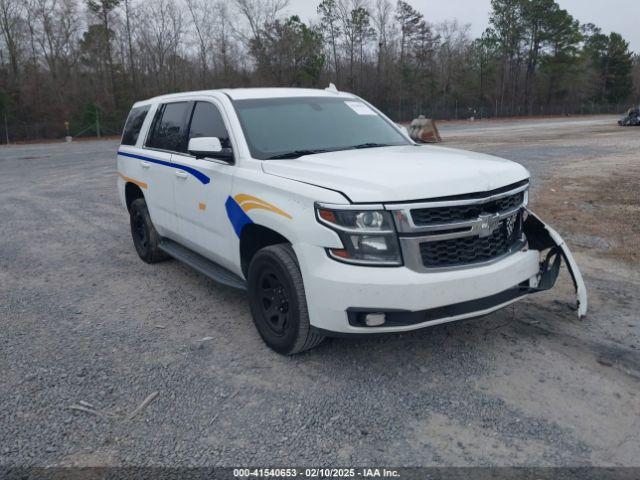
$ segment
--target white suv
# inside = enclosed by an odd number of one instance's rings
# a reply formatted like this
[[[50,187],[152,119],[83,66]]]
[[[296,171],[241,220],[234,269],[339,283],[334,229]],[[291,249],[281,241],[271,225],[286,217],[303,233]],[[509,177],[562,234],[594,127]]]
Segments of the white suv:
[[[414,143],[405,131],[361,98],[332,89],[235,89],[174,94],[136,103],[127,120],[117,158],[119,196],[130,214],[133,242],[140,257],[149,264],[172,256],[223,284],[247,290],[254,322],[265,343],[282,354],[293,354],[316,346],[325,336],[406,331],[490,313],[530,294],[553,287],[564,258],[576,287],[578,316],[587,314],[587,297],[582,277],[568,249],[557,233],[526,209],[530,174],[517,163],[486,155]]]

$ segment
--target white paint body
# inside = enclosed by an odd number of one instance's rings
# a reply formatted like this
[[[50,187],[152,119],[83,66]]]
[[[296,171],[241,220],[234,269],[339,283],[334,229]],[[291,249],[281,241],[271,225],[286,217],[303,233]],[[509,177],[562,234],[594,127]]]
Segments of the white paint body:
[[[374,333],[412,330],[430,325],[488,313],[516,300],[487,309],[408,326],[367,328],[351,326],[347,318],[348,308],[419,311],[485,298],[525,282],[536,286],[540,268],[538,251],[524,249],[487,265],[426,273],[413,271],[405,266],[389,268],[350,265],[338,262],[328,256],[326,249],[343,247],[338,234],[317,221],[314,206],[316,202],[341,205],[357,203],[416,202],[425,199],[488,191],[528,179],[529,173],[520,164],[487,155],[433,146],[403,146],[344,151],[305,156],[295,160],[265,161],[252,158],[232,102],[239,99],[326,96],[363,101],[352,95],[333,91],[293,89],[242,89],[196,92],[164,96],[138,103],[134,106],[151,105],[135,146],[120,146],[117,162],[119,195],[125,206],[125,184],[132,180],[142,185],[151,218],[160,235],[178,242],[243,277],[239,239],[225,209],[227,198],[242,195],[252,195],[286,212],[287,217],[266,209],[253,209],[247,213],[252,222],[278,232],[291,243],[297,256],[304,281],[311,324],[323,330],[346,333]],[[184,101],[210,101],[220,110],[231,140],[235,164],[149,149],[144,144],[156,110],[161,103]],[[180,166],[195,169],[212,180],[205,185]],[[157,159],[170,165],[144,161],[131,155]],[[586,292],[584,296],[582,313],[586,313]]]

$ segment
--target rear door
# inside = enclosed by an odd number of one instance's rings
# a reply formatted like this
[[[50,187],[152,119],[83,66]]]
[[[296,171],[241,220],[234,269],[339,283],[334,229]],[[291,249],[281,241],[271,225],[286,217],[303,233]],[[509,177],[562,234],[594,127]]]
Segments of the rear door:
[[[175,165],[174,192],[178,221],[178,234],[182,243],[201,254],[228,268],[234,268],[231,259],[231,240],[234,236],[226,216],[225,203],[231,191],[235,168],[232,163],[214,158],[198,159],[188,153],[185,146],[184,152],[173,154],[172,161]],[[225,148],[232,147],[230,137],[219,105],[212,99],[195,101],[190,119],[187,140],[199,137],[218,137]]]
[[[145,177],[149,179],[147,202],[152,221],[161,235],[176,238],[178,231],[178,222],[176,216],[173,182],[176,175],[172,160],[172,153],[178,151],[183,151],[186,147],[187,124],[192,106],[192,102],[182,101],[162,104],[158,107],[143,150],[138,159],[143,170],[147,172]]]

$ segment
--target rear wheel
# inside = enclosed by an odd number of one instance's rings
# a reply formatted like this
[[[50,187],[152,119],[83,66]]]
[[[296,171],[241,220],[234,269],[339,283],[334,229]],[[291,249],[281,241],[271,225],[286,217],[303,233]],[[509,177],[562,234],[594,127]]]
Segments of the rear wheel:
[[[303,281],[294,251],[289,244],[278,244],[261,249],[255,255],[250,263],[248,275],[249,299],[255,325],[266,344],[276,352],[286,355],[292,355],[315,347],[325,338],[310,324]]]
[[[136,250],[140,258],[147,263],[154,263],[165,260],[169,257],[159,248],[160,238],[151,220],[144,198],[139,198],[132,203],[130,209],[130,223],[133,242]]]

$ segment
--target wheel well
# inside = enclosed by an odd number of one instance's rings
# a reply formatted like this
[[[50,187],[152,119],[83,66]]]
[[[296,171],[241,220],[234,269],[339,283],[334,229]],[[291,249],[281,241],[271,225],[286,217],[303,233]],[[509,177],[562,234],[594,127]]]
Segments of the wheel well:
[[[140,198],[144,198],[143,192],[140,187],[130,182],[125,185],[125,197],[127,209],[130,210],[131,205],[136,199]]]
[[[242,270],[246,278],[248,275],[248,269],[253,256],[262,248],[272,245],[286,243],[291,243],[286,238],[273,230],[263,226],[254,224],[251,224],[244,227],[241,233],[240,240],[240,253]]]

